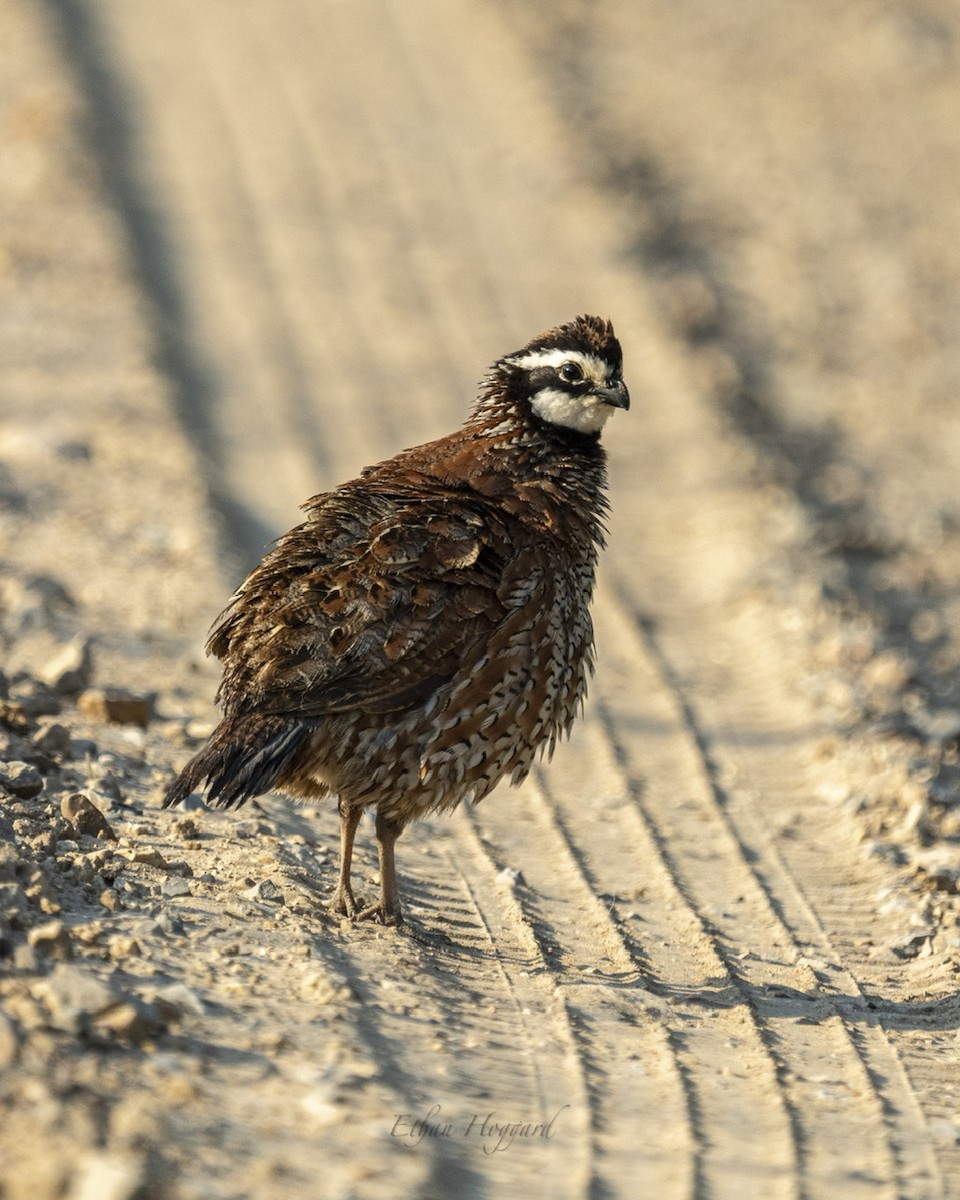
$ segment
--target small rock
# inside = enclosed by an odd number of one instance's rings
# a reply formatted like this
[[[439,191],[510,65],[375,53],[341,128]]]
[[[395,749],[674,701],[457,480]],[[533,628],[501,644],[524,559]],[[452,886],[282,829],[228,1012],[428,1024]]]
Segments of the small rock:
[[[27,799],[37,796],[43,789],[43,779],[35,766],[19,761],[0,763],[0,785],[9,793],[21,798]]]
[[[127,958],[140,956],[142,952],[142,947],[136,938],[128,934],[117,934],[109,939],[106,947],[112,961],[121,961]]]
[[[168,866],[167,861],[161,853],[154,848],[144,848],[135,851],[133,855],[133,861],[137,863],[142,863],[166,871]]]
[[[75,695],[89,685],[92,672],[92,658],[89,638],[76,638],[63,647],[40,671],[40,679],[60,695]]]
[[[96,848],[89,851],[84,855],[84,861],[89,864],[92,869],[96,871],[101,871],[113,860],[115,853],[114,848],[110,846]]]
[[[45,1005],[55,1027],[71,1032],[79,1032],[85,1022],[120,1002],[120,997],[111,987],[76,965],[59,964],[50,975],[36,983],[31,990],[34,996]]]
[[[49,976],[34,985],[32,992],[47,1008],[52,1026],[75,1035],[104,1034],[139,1043],[163,1030],[164,1024],[157,1007],[96,978],[78,966],[60,963]]]
[[[496,881],[511,887],[522,886],[526,883],[522,874],[518,869],[510,867],[505,867],[496,875]]]
[[[911,959],[922,955],[924,951],[929,949],[929,943],[935,932],[932,927],[925,927],[908,935],[890,947],[893,954],[902,959]]]
[[[119,1003],[97,1015],[93,1023],[93,1030],[98,1033],[107,1033],[121,1039],[139,1044],[151,1038],[164,1030],[165,1025],[156,1006],[151,1004],[146,1004],[136,997],[128,996]]]
[[[175,820],[173,826],[173,832],[185,840],[197,840],[200,836],[200,831],[196,822],[193,818],[187,817]]]
[[[164,898],[169,899],[192,894],[192,889],[187,879],[179,876],[171,876],[163,881],[160,888],[160,893]]]
[[[38,679],[28,676],[17,677],[10,689],[10,703],[16,706],[23,715],[31,721],[42,716],[57,716],[63,708],[63,700],[50,686]]]
[[[43,718],[38,729],[31,739],[34,746],[40,753],[60,761],[69,759],[72,755],[72,743],[69,731],[63,724]]]
[[[156,915],[152,928],[152,932],[161,935],[180,937],[185,935],[185,928],[181,919],[167,908]]]
[[[52,920],[30,930],[27,935],[28,944],[42,957],[64,961],[69,960],[73,955],[73,948],[69,932],[61,920]]]
[[[277,905],[282,905],[286,902],[283,893],[271,879],[264,879],[245,890],[242,894],[245,898],[256,902]]]
[[[83,793],[72,793],[63,798],[60,806],[63,817],[69,821],[78,836],[86,835],[105,840],[116,841],[117,837],[103,813]]]
[[[105,888],[99,897],[99,904],[110,912],[117,912],[123,909],[123,903],[118,893],[112,888]]]
[[[87,718],[117,724],[131,724],[146,729],[151,717],[152,703],[150,698],[134,694],[119,688],[91,688],[82,692],[77,701],[78,710]]]
[[[348,1002],[352,997],[351,989],[344,981],[331,976],[326,969],[315,965],[306,965],[303,970],[299,988],[301,997],[315,1005],[324,1005],[333,1004],[339,1001]]]
[[[182,983],[175,983],[160,989],[153,997],[153,1001],[157,1006],[161,1014],[168,1020],[178,1020],[186,1014],[197,1016],[203,1016],[206,1010],[204,1004],[195,992]]]

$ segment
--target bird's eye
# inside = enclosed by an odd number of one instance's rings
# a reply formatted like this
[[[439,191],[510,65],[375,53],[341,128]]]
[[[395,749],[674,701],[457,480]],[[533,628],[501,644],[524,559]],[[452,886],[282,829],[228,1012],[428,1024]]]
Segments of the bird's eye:
[[[562,379],[569,383],[578,382],[584,378],[583,370],[579,364],[573,361],[567,361],[560,366],[559,370],[559,374]]]

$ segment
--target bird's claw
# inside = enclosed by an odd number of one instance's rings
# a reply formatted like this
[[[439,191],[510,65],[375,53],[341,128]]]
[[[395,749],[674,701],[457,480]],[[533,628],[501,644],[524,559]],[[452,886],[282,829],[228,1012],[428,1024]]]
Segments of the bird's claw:
[[[404,923],[399,907],[387,910],[382,903],[376,903],[356,913],[354,919],[358,921],[369,921],[386,926],[398,926]]]
[[[332,912],[351,919],[356,917],[360,912],[360,908],[350,889],[338,887],[328,903],[328,907]]]

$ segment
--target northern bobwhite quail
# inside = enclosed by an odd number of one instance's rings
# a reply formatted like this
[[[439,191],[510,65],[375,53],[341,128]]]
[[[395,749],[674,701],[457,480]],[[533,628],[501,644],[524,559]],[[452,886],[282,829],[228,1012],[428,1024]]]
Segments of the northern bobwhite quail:
[[[605,457],[598,435],[614,408],[628,409],[621,348],[609,321],[586,315],[544,333],[492,365],[472,413],[459,431],[363,470],[359,477],[304,504],[305,521],[282,537],[243,583],[212,629],[206,650],[222,660],[221,724],[168,790],[164,806],[175,805],[205,781],[209,801],[227,809],[274,788],[305,799],[337,794],[341,821],[341,868],[331,907],[342,914],[392,923],[401,920],[394,862],[394,841],[411,819],[484,797],[507,774],[515,784],[527,776],[537,752],[552,751],[581,708],[593,662],[593,632],[589,610],[598,552],[604,543]],[[359,817],[374,806],[380,868],[380,902],[360,912],[350,884],[351,856]]]

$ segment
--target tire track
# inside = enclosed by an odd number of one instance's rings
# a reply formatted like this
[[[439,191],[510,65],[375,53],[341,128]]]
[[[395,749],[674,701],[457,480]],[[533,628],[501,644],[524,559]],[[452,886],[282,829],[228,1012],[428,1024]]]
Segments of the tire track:
[[[353,928],[346,943],[305,917],[317,956],[357,997],[343,1018],[351,1040],[380,1073],[394,1105],[466,1113],[486,1103],[505,1117],[550,1118],[554,1098],[572,1098],[564,1144],[523,1146],[523,1161],[552,1196],[631,1195],[638,1172],[650,1194],[694,1200],[743,1193],[746,1181],[766,1197],[917,1197],[939,1195],[922,1117],[891,1045],[864,1012],[864,996],[823,930],[821,880],[808,861],[792,873],[774,847],[760,801],[787,795],[754,747],[731,738],[723,761],[714,753],[716,700],[672,631],[691,615],[678,611],[661,645],[606,591],[596,605],[603,643],[625,648],[604,662],[603,693],[553,771],[445,826],[424,825],[404,839],[401,863],[414,914],[454,940],[392,938]],[[471,395],[475,369],[502,340],[578,307],[622,305],[629,325],[648,328],[644,303],[610,271],[609,212],[578,192],[568,201],[562,142],[536,98],[534,72],[491,8],[437,3],[399,7],[368,0],[350,6],[287,1],[278,17],[258,3],[176,5],[177,22],[161,7],[110,0],[108,22],[142,89],[155,165],[149,177],[174,211],[189,307],[184,323],[214,375],[216,452],[228,486],[277,531],[289,524],[294,504],[386,452],[438,432],[438,405],[453,418],[452,395]],[[526,1195],[512,1161],[466,1140],[430,1142],[417,1151],[427,1194]],[[646,513],[652,494],[683,486],[673,452],[691,437],[710,450],[712,433],[688,399],[680,419],[654,413],[648,476],[636,510]],[[702,568],[682,519],[657,528],[682,574]],[[751,678],[737,678],[724,721],[751,725]],[[751,781],[742,794],[725,785],[727,759]],[[514,866],[527,880],[510,894],[497,876]],[[713,630],[701,613],[689,621],[707,647]],[[654,347],[672,387],[670,350]],[[335,845],[335,816],[319,821]]]
[[[705,917],[719,952],[754,1011],[780,1067],[779,1075],[797,1119],[799,1143],[804,1150],[806,1183],[819,1195],[849,1183],[849,1140],[854,1127],[859,1149],[856,1170],[871,1175],[880,1195],[941,1196],[943,1183],[925,1136],[924,1123],[901,1062],[871,1014],[858,983],[837,952],[746,798],[752,794],[746,782],[732,793],[724,787],[693,710],[693,697],[710,697],[711,689],[688,676],[682,685],[647,624],[636,624],[621,606],[615,628],[606,633],[612,644],[625,645],[631,637],[652,676],[647,694],[670,698],[675,728],[700,783],[693,793],[697,820],[677,819],[675,806],[653,808],[645,798],[641,801],[692,903]],[[778,782],[786,775],[802,778],[803,762],[791,762],[790,710],[782,695],[754,699],[764,681],[758,677],[746,689],[727,682],[724,697],[728,726],[770,730]],[[657,762],[633,739],[628,745],[612,731],[622,725],[623,712],[607,728],[627,769],[653,779]],[[740,737],[733,758],[739,779],[750,779],[756,735]],[[755,794],[770,806],[787,789],[770,779],[754,780]],[[704,880],[702,842],[710,843],[711,875]],[[895,1180],[901,1191],[884,1193],[886,1182]],[[862,1110],[850,1121],[853,1098]],[[731,863],[739,865],[729,882],[725,877]],[[609,620],[612,605],[601,610]],[[742,701],[752,696],[755,709]],[[676,772],[675,755],[668,770]]]
[[[485,841],[497,844],[497,858],[510,864],[523,854],[522,869],[527,885],[517,893],[583,1039],[586,1064],[621,1059],[626,1045],[643,1061],[654,1062],[668,1051],[674,1078],[672,1102],[641,1076],[611,1093],[609,1073],[600,1073],[595,1092],[599,1128],[688,1129],[691,1158],[690,1177],[678,1187],[674,1158],[645,1160],[645,1147],[632,1147],[630,1156],[644,1178],[659,1167],[664,1171],[653,1194],[701,1196],[733,1194],[741,1185],[744,1120],[753,1127],[763,1157],[750,1165],[768,1196],[794,1196],[795,1149],[790,1115],[779,1095],[775,1069],[749,1009],[734,993],[734,983],[715,944],[677,886],[677,880],[625,793],[601,796],[591,816],[602,822],[607,837],[575,840],[569,829],[584,829],[584,795],[591,795],[585,775],[568,767],[562,787],[547,795],[540,784],[524,789],[524,812],[486,832]],[[611,754],[600,729],[589,721],[581,738],[593,772]],[[750,1070],[719,1073],[728,1048],[735,1046]],[[638,911],[637,862],[647,867]],[[621,1162],[610,1173],[622,1180]],[[611,1135],[612,1144],[623,1146],[624,1138]]]
[[[644,977],[635,959],[613,933],[602,898],[582,886],[582,875],[574,865],[572,890],[552,867],[563,861],[565,849],[562,841],[557,854],[538,854],[536,863],[526,856],[529,843],[516,819],[489,823],[490,806],[464,813],[494,876],[517,870],[518,856],[522,856],[523,872],[514,887],[514,917],[536,946],[549,983],[561,1006],[588,1093],[594,1174],[584,1195],[621,1194],[622,1182],[634,1171],[650,1190],[650,1194],[667,1198],[699,1196],[700,1157],[697,1142],[697,1098],[686,1073],[676,1062],[669,1035],[657,1019],[658,1005],[644,990]],[[528,783],[517,796],[517,806],[533,805],[537,825],[547,811],[537,783]],[[657,1140],[638,1139],[626,1148],[620,1134],[624,1128],[639,1131],[657,1129]],[[604,950],[598,965],[596,936],[601,936]],[[555,828],[545,835],[555,843]]]

